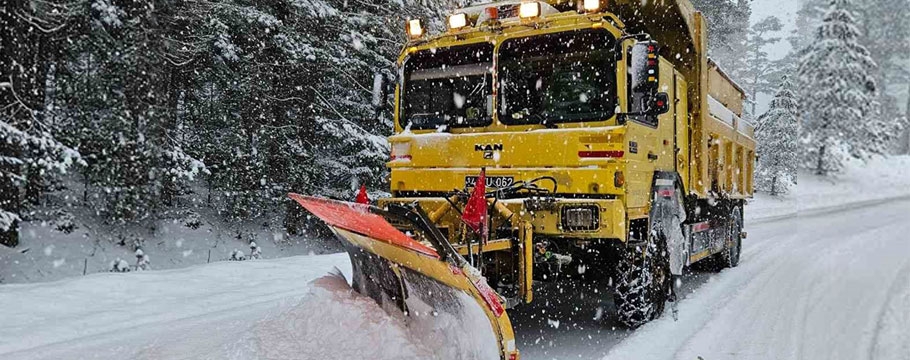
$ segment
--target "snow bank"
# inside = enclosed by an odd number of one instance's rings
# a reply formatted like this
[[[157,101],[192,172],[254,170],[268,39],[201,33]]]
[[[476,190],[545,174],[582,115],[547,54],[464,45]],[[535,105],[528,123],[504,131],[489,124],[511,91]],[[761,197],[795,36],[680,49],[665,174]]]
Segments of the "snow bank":
[[[910,197],[910,155],[883,158],[876,158],[865,164],[852,162],[843,173],[830,178],[820,177],[804,172],[799,173],[798,184],[789,194],[779,197],[773,197],[766,194],[756,194],[755,200],[751,201],[745,212],[746,219],[753,221],[768,221],[795,216],[797,212],[805,214],[833,210],[846,206],[862,206],[900,197]]]
[[[354,292],[345,279],[352,276],[347,253],[321,256],[302,256],[260,261],[221,262],[174,270],[121,273],[101,273],[54,282],[0,286],[0,303],[5,307],[0,327],[0,359],[200,359],[256,360],[261,359],[498,359],[498,352],[488,321],[477,303],[463,293],[456,292],[459,313],[412,307],[413,317],[385,311],[371,299]]]
[[[141,353],[158,355],[145,358],[196,358],[185,354],[212,354],[225,348],[225,344],[241,342],[250,326],[269,315],[295,305],[310,293],[310,281],[339,268],[350,277],[350,263],[346,253],[336,255],[294,257],[265,261],[221,262],[174,270],[121,273],[101,273],[54,282],[0,286],[0,302],[4,307],[4,314],[0,323],[0,359],[23,359],[128,358]],[[232,358],[227,356],[200,356],[199,358]]]
[[[355,292],[341,275],[330,275],[315,280],[309,294],[297,305],[260,322],[252,328],[250,341],[258,357],[264,359],[339,359],[436,359],[432,348],[424,345],[411,334],[405,324],[404,316],[389,315],[374,301]],[[436,343],[443,348],[448,346],[444,343]]]

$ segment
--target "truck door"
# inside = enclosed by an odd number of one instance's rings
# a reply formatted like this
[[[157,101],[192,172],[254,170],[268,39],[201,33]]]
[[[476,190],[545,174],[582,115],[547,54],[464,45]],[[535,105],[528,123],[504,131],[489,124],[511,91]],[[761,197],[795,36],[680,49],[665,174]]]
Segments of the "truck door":
[[[672,65],[662,57],[658,61],[660,70],[656,92],[666,92],[671,103],[669,112],[659,115],[631,116],[627,136],[629,140],[628,149],[626,158],[628,162],[627,187],[627,205],[630,209],[633,217],[637,215],[646,215],[651,196],[653,178],[656,171],[668,172],[677,170],[676,163],[677,113],[673,111],[673,101],[677,98],[675,80],[676,75]],[[630,111],[635,113],[643,110],[643,95],[633,93],[630,102]]]
[[[676,163],[676,150],[677,144],[675,140],[677,136],[677,131],[678,113],[675,106],[676,100],[679,96],[675,83],[676,75],[672,64],[671,64],[661,57],[660,62],[660,76],[658,92],[666,92],[670,101],[670,109],[667,113],[657,116],[658,121],[653,146],[648,152],[657,171],[670,172],[677,170]]]

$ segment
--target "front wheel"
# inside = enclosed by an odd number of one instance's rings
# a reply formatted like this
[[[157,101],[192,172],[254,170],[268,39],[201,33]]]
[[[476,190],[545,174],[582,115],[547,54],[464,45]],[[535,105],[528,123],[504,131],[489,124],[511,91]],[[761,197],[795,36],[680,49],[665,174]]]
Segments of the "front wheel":
[[[660,316],[663,312],[670,293],[670,287],[672,283],[665,238],[661,233],[652,234],[647,246],[627,248],[617,265],[617,282],[614,288],[614,300],[620,322],[631,328],[636,328]]]

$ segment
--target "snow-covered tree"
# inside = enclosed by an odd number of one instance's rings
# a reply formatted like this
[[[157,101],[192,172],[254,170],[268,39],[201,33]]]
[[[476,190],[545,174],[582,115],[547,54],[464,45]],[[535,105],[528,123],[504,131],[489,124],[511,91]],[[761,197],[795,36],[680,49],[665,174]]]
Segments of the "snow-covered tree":
[[[131,270],[130,266],[128,262],[122,259],[118,258],[117,258],[109,264],[109,271],[112,272],[128,272]]]
[[[800,136],[802,165],[823,176],[841,169],[847,157],[866,159],[871,155],[883,153],[894,133],[894,123],[881,118],[877,100],[876,83],[871,74],[877,65],[860,41],[860,33],[849,7],[849,0],[832,0],[830,9],[816,32],[815,40],[804,50],[799,64],[797,81],[799,92],[799,100],[803,115]]]
[[[799,108],[792,84],[788,78],[784,77],[774,98],[771,102],[769,110],[759,117],[756,138],[758,145],[757,151],[759,158],[756,180],[756,184],[760,190],[768,191],[772,196],[787,192],[787,185],[796,180],[797,160],[797,138],[799,119]]]
[[[705,14],[708,27],[708,39],[709,55],[738,81],[743,80],[738,76],[747,66],[746,59],[743,55],[746,51],[746,44],[748,35],[751,12],[751,3],[747,0],[693,0],[694,6]]]
[[[751,14],[751,6],[748,1],[740,0],[692,0],[693,3],[698,10],[704,13],[707,20],[708,26],[709,46],[712,51],[726,48],[728,51],[733,43],[746,40],[748,28],[748,20]]]
[[[137,259],[136,266],[136,270],[139,271],[150,270],[150,258],[141,248],[137,248],[134,255]]]
[[[4,111],[0,112],[0,244],[15,247],[18,243],[18,224],[20,220],[21,198],[27,178],[23,174],[23,168],[40,169],[42,174],[62,174],[75,162],[81,162],[78,152],[64,146],[49,134],[38,129],[37,119],[33,118],[32,110],[17,99],[4,107]],[[16,99],[15,90],[11,83],[0,83],[0,87],[12,93]],[[24,120],[17,120],[17,116],[24,113],[32,116]]]
[[[235,249],[231,252],[231,254],[229,260],[234,261],[241,261],[246,260],[245,254],[241,250]]]
[[[75,161],[79,161],[78,153],[61,143],[54,136],[55,127],[45,105],[48,99],[46,80],[51,73],[53,60],[58,54],[57,47],[67,15],[64,11],[52,11],[57,5],[52,2],[38,2],[12,1],[0,6],[0,87],[0,244],[14,246],[18,243],[18,224],[27,205],[23,195],[29,196],[31,200],[45,190],[48,179],[58,175]],[[39,20],[32,14],[46,14]]]
[[[845,5],[856,18],[856,24],[860,32],[860,42],[869,52],[878,65],[877,69],[871,71],[872,76],[876,79],[881,97],[880,102],[884,104],[899,104],[903,96],[910,98],[910,94],[900,94],[910,82],[910,11],[910,0],[854,0]],[[830,0],[806,0],[801,2],[797,20],[797,30],[789,40],[795,49],[804,49],[815,39],[814,31],[822,21],[829,6]],[[898,116],[896,111],[898,106],[884,108],[884,115],[894,118]]]
[[[908,81],[907,98],[907,102],[905,108],[904,123],[903,142],[901,154],[910,154],[910,81]]]
[[[14,1],[0,8],[0,74],[13,79],[0,78],[4,122],[25,135],[56,141],[83,154],[86,166],[64,184],[82,189],[82,203],[105,221],[132,223],[156,220],[189,203],[211,208],[229,219],[280,216],[280,211],[300,211],[285,196],[290,191],[352,199],[358,184],[365,183],[372,191],[385,188],[388,146],[385,138],[392,130],[391,113],[375,114],[369,98],[374,75],[379,72],[390,83],[395,81],[394,63],[404,39],[403,22],[412,16],[429,19],[430,29],[441,30],[450,1],[392,0],[353,2],[342,0],[288,0],[193,2],[166,0],[131,2],[112,0],[45,0],[37,2]],[[33,202],[52,189],[53,178],[41,166],[54,163],[28,149],[3,143],[0,148],[4,161],[0,170],[16,181],[0,182],[1,221],[13,228],[25,196]]]
[[[255,241],[251,241],[250,244],[250,259],[260,259],[261,257],[261,249]]]

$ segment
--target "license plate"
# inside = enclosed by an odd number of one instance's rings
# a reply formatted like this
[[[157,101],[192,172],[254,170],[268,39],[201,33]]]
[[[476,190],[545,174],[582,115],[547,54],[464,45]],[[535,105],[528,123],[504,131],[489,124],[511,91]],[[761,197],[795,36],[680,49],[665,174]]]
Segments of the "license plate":
[[[512,186],[514,183],[514,177],[500,176],[486,176],[486,187],[493,188],[506,188]],[[477,181],[479,177],[477,176],[465,176],[465,187],[472,188],[476,186]]]

